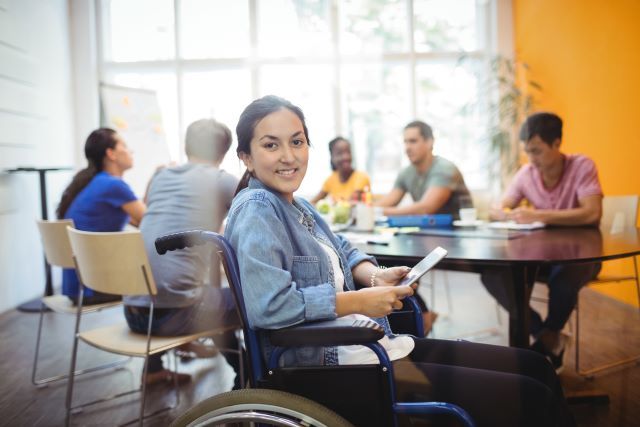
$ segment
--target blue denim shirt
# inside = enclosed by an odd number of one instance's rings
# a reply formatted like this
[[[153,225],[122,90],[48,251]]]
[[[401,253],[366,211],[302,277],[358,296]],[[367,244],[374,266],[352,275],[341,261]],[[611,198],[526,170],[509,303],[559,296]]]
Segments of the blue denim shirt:
[[[278,329],[314,320],[327,320],[336,318],[336,294],[332,266],[324,250],[315,239],[319,238],[337,250],[345,280],[345,290],[355,290],[351,269],[361,262],[367,260],[377,264],[374,258],[355,249],[343,237],[334,235],[310,203],[303,199],[295,198],[292,204],[253,177],[248,186],[235,197],[229,212],[225,234],[237,254],[244,298],[250,327],[258,331],[264,356],[267,361],[272,349],[267,338],[260,330]],[[326,349],[314,347],[306,347],[288,351],[283,355],[282,364],[286,366],[320,365],[332,363],[325,359]]]

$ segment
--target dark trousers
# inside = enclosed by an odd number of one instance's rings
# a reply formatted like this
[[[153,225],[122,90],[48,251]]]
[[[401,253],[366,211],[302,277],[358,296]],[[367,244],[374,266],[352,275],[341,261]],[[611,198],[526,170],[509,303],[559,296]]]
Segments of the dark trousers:
[[[548,315],[544,320],[539,313],[530,308],[531,322],[530,333],[535,336],[544,329],[555,331],[562,330],[575,306],[580,289],[597,276],[601,267],[600,262],[590,264],[576,264],[545,266],[540,268],[536,280],[545,282],[549,288]],[[514,305],[512,272],[509,268],[486,269],[482,274],[480,279],[487,290],[507,311],[511,312]]]
[[[101,304],[118,301],[122,299],[121,295],[116,295],[93,291],[92,295],[84,295],[82,302],[83,306]],[[67,296],[72,302],[74,306],[77,306],[79,299],[79,294],[74,296]]]
[[[202,299],[197,303],[191,306],[179,308],[160,308],[154,309],[151,335],[164,336],[187,335],[225,326],[236,326],[236,329],[241,329],[240,322],[230,288],[216,288],[205,285]],[[143,334],[147,333],[149,314],[149,308],[125,306],[124,311],[127,322],[132,331]],[[217,347],[224,349],[238,349],[238,341],[234,330],[230,330],[212,337]],[[246,358],[243,350],[242,355],[232,352],[223,352],[227,361],[237,373],[234,388],[240,387],[240,357]],[[164,369],[161,354],[150,355],[148,361],[148,372],[156,372]]]
[[[529,350],[459,341],[449,341],[424,338],[416,338],[415,348],[408,357],[393,362],[399,400],[412,401],[430,400],[454,403],[465,409],[479,426],[571,426],[575,424],[567,406],[559,380],[552,367],[542,355]]]

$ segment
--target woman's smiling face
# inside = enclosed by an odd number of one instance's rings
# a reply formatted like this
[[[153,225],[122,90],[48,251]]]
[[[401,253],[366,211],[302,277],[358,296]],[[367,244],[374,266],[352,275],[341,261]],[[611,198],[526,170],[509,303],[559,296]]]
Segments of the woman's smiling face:
[[[250,154],[242,153],[242,159],[249,171],[266,186],[280,193],[292,203],[294,193],[299,187],[306,173],[309,153],[309,145],[305,135],[302,122],[296,114],[285,107],[266,116],[256,124],[250,146]]]

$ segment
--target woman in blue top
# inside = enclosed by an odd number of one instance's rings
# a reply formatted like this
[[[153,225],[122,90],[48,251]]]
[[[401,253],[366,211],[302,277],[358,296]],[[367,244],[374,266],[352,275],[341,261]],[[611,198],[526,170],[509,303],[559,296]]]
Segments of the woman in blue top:
[[[58,218],[73,219],[76,229],[97,232],[121,231],[128,222],[137,226],[146,210],[145,204],[139,201],[131,189],[122,179],[123,173],[134,165],[132,153],[119,135],[113,129],[101,128],[92,132],[86,140],[84,150],[89,165],[77,173],[63,193],[61,200],[56,212]],[[63,293],[76,303],[79,292],[79,282],[74,269],[64,269],[63,274]],[[115,300],[120,297],[85,289],[83,304],[95,304]]]
[[[556,374],[544,357],[532,351],[480,344],[391,335],[385,316],[395,308],[401,307],[403,298],[413,293],[411,287],[395,286],[408,271],[407,267],[380,269],[374,259],[352,247],[345,239],[332,233],[325,222],[308,202],[294,196],[306,172],[309,154],[309,137],[302,111],[281,97],[267,96],[252,102],[242,113],[236,129],[238,141],[237,151],[247,168],[230,209],[225,234],[235,249],[238,259],[249,323],[260,335],[264,357],[269,357],[271,347],[268,338],[261,330],[277,329],[309,321],[342,317],[371,317],[383,326],[388,334],[380,341],[393,361],[398,392],[402,400],[429,399],[456,403],[469,412],[479,426],[554,425],[572,425],[573,421],[569,412]],[[284,354],[282,362],[285,366],[377,363],[377,359],[368,348],[360,346],[291,349]]]

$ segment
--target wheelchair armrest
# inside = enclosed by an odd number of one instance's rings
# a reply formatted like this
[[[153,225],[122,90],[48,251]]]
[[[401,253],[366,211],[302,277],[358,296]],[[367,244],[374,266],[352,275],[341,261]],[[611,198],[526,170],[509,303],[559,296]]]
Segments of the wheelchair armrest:
[[[328,321],[313,322],[282,329],[270,331],[270,340],[273,345],[281,347],[320,346],[333,346],[363,344],[375,342],[384,337],[384,329],[374,321],[368,320],[346,319],[337,319]]]

